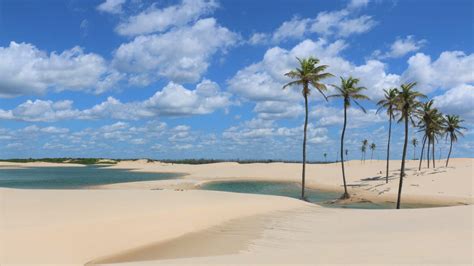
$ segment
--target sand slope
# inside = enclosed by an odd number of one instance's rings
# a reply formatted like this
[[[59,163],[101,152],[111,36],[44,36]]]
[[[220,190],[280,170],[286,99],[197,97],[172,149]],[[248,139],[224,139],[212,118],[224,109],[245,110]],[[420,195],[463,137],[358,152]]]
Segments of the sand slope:
[[[232,219],[274,211],[307,206],[307,203],[287,198],[202,191],[145,191],[67,190],[30,190],[0,189],[0,264],[34,264],[38,263],[49,264],[82,264],[94,259],[180,236],[186,233],[205,229]]]

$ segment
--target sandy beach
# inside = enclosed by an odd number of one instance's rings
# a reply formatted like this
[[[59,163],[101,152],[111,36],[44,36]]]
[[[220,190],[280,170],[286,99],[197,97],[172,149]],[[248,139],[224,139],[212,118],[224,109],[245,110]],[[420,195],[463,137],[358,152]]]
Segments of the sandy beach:
[[[126,161],[110,167],[133,169],[137,171],[186,173],[181,178],[174,180],[124,183],[100,186],[95,189],[59,190],[0,189],[0,265],[22,264],[73,265],[112,263],[123,263],[129,265],[226,264],[366,264],[370,263],[383,264],[456,264],[471,265],[473,261],[473,205],[419,209],[385,210],[363,210],[328,208],[286,197],[194,190],[204,182],[223,180],[267,180],[299,182],[300,165],[283,163],[255,164],[222,163],[202,165],[165,164],[160,162]],[[467,204],[472,202],[473,159],[453,159],[449,168],[424,169],[420,172],[414,170],[415,162],[408,162],[409,169],[404,188],[403,200],[449,204]],[[398,180],[395,176],[398,162],[392,161],[392,175],[389,184],[377,179],[384,166],[384,161],[364,162],[352,161],[348,163],[350,192],[354,197],[369,198],[375,201],[394,201]],[[339,163],[321,165],[309,165],[308,178],[309,186],[341,191]]]

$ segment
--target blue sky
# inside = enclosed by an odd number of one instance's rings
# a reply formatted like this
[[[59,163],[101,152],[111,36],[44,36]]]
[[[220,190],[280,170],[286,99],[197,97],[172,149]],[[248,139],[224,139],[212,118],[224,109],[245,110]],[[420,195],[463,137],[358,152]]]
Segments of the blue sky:
[[[378,145],[373,158],[384,158],[388,123],[385,114],[375,114],[375,103],[383,94],[383,89],[394,87],[408,81],[418,81],[417,89],[435,99],[435,105],[444,113],[461,115],[467,128],[465,135],[454,147],[453,157],[471,157],[474,146],[474,112],[472,108],[474,100],[473,1],[391,1],[387,0],[295,1],[222,1],[212,0],[150,1],[142,0],[52,1],[2,0],[0,8],[0,157],[113,157],[257,159],[300,159],[304,108],[299,88],[282,91],[281,86],[288,81],[283,74],[296,66],[296,57],[316,56],[336,76],[353,76],[359,78],[371,100],[363,103],[368,111],[367,115],[354,108],[350,110],[346,144],[351,159],[360,158],[360,143],[364,138]],[[342,122],[342,103],[337,100],[325,101],[315,92],[310,99],[309,160],[322,160],[325,152],[331,161],[336,158]],[[394,128],[392,158],[400,158],[403,137],[400,125]],[[448,146],[443,138],[435,155],[446,156]],[[338,78],[325,80],[327,84],[338,83]],[[411,128],[411,137],[422,138]],[[409,157],[414,155],[410,146]]]

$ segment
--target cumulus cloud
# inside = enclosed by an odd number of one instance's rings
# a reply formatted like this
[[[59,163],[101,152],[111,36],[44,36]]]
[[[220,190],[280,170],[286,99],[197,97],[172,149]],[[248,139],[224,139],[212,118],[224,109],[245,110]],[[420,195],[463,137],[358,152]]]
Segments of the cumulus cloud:
[[[128,0],[105,0],[104,2],[97,6],[97,10],[101,11],[102,12],[113,14],[119,14],[123,12],[122,7],[125,3]]]
[[[297,17],[295,17],[289,21],[285,21],[280,27],[276,29],[272,36],[272,41],[276,43],[277,43],[283,40],[290,39],[299,39],[303,37],[306,33],[307,32],[308,24],[310,23],[311,19],[305,18],[307,19],[301,19]]]
[[[434,97],[434,106],[440,109],[443,113],[460,115],[464,119],[469,120],[469,122],[474,123],[474,86],[466,84],[462,84],[447,91],[443,94]]]
[[[196,20],[202,16],[212,13],[218,6],[217,0],[183,0],[179,4],[160,9],[153,5],[149,8],[138,14],[130,17],[125,21],[119,24],[115,31],[121,35],[130,36],[142,35],[157,32],[163,32],[175,26],[183,26],[191,22]]]
[[[59,53],[53,52],[49,54],[40,50],[31,44],[11,42],[8,47],[0,47],[0,75],[0,97],[11,97],[23,95],[39,94],[43,94],[50,88],[59,91],[67,90],[84,91],[99,93],[111,88],[120,78],[119,74],[109,70],[106,61],[99,55],[91,53],[85,53],[81,47],[76,47]]]
[[[232,142],[240,144],[248,144],[254,142],[259,142],[263,140],[279,141],[288,144],[288,141],[293,142],[301,137],[303,132],[303,126],[291,127],[281,127],[277,125],[272,121],[267,120],[263,120],[259,118],[254,118],[254,119],[240,123],[239,125],[228,128],[222,134],[223,139],[232,141]],[[311,144],[318,144],[328,140],[329,139],[327,135],[328,131],[325,127],[317,127],[310,123],[308,126],[308,142]]]
[[[204,80],[198,84],[194,90],[187,89],[181,85],[171,82],[162,89],[146,100],[139,102],[131,102],[123,103],[119,100],[113,97],[108,97],[107,100],[88,109],[80,110],[72,108],[73,102],[67,100],[54,102],[52,101],[37,100],[33,101],[29,100],[23,103],[11,110],[6,110],[0,109],[0,119],[9,120],[52,122],[61,120],[78,119],[97,119],[108,118],[122,120],[135,120],[160,116],[179,116],[208,114],[220,109],[225,109],[231,105],[230,94],[226,92],[221,91],[217,83],[208,80]]]
[[[27,121],[34,122],[51,122],[60,120],[71,119],[79,115],[81,113],[77,110],[72,108],[72,101],[67,100],[55,102],[48,100],[47,101],[41,100],[37,100],[33,101],[29,100],[10,110],[4,110],[0,109],[0,119],[17,120]]]
[[[474,77],[472,67],[474,64],[474,54],[470,54],[468,55],[460,51],[445,51],[440,54],[440,56],[433,62],[430,56],[422,53],[417,53],[416,55],[409,57],[407,70],[403,73],[402,77],[404,81],[418,81],[418,88],[425,93],[429,93],[439,88],[447,89],[459,86],[465,84],[469,84],[474,82]]]
[[[298,114],[302,107],[297,107],[302,98],[300,92],[300,88],[289,88],[282,91],[282,86],[289,81],[283,74],[297,67],[296,57],[304,58],[310,56],[318,56],[322,64],[330,65],[327,71],[337,76],[323,81],[327,84],[332,84],[340,82],[338,76],[346,76],[351,75],[361,79],[361,85],[369,88],[365,93],[375,101],[383,96],[383,89],[399,86],[400,75],[385,72],[387,67],[383,62],[376,60],[368,60],[363,64],[357,65],[343,58],[340,54],[347,47],[347,43],[342,40],[331,42],[320,38],[318,41],[304,40],[289,50],[278,47],[269,48],[261,61],[248,66],[238,71],[228,82],[229,87],[231,91],[247,100],[256,102],[257,106],[253,109],[262,117],[278,119],[278,117],[285,118],[291,117],[291,114]],[[323,99],[317,91],[311,95],[314,100]],[[274,108],[279,105],[293,108]]]
[[[369,0],[357,0],[349,2],[344,9],[328,12],[326,11],[318,13],[315,18],[305,18],[293,17],[291,20],[283,22],[273,33],[255,33],[249,38],[248,43],[253,45],[269,43],[274,44],[293,39],[301,39],[306,38],[309,34],[316,33],[325,37],[333,36],[340,37],[347,37],[351,35],[360,34],[370,31],[377,23],[371,16],[365,15],[357,15],[357,11],[368,4]]]
[[[193,26],[186,26],[171,30],[162,34],[139,36],[132,41],[121,45],[114,53],[113,65],[121,71],[130,73],[133,75],[139,75],[145,83],[156,76],[166,77],[170,80],[177,82],[194,82],[198,81],[209,66],[209,61],[214,54],[219,51],[224,52],[230,47],[236,44],[238,39],[238,35],[224,27],[219,26],[214,18],[200,19]],[[148,76],[143,76],[145,72]]]
[[[376,50],[373,55],[374,56],[381,59],[386,58],[398,58],[403,56],[409,53],[415,52],[422,48],[423,46],[426,42],[426,40],[416,40],[413,35],[410,35],[405,38],[398,38],[395,42],[391,44],[390,49],[390,50],[384,53],[383,54],[380,50]]]
[[[342,125],[344,116],[343,113],[342,102],[339,108],[334,107],[326,105],[318,105],[311,111],[310,116],[313,119],[317,121],[316,125],[323,126],[327,126]],[[349,121],[348,128],[359,128],[386,121],[382,114],[377,114],[375,109],[369,109],[366,114],[361,110],[355,107],[353,108],[349,108],[347,116]]]

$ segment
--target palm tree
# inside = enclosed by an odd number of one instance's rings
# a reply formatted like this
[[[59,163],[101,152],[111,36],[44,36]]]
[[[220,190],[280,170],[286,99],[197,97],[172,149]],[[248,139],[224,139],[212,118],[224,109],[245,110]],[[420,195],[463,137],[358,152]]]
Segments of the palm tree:
[[[384,90],[385,94],[383,99],[381,100],[376,104],[380,107],[377,111],[377,113],[381,111],[382,109],[386,109],[386,112],[389,118],[389,130],[388,134],[387,151],[386,174],[386,183],[388,183],[389,168],[390,150],[391,131],[392,125],[392,119],[395,119],[395,113],[396,99],[398,92],[397,88],[393,88],[388,90]]]
[[[371,151],[371,162],[373,158],[373,153],[376,148],[376,144],[374,143],[372,143],[369,147]]]
[[[438,140],[438,137],[441,137],[443,134],[443,130],[442,126],[444,117],[443,116],[441,112],[440,112],[436,109],[434,109],[433,116],[433,121],[431,125],[430,134],[432,146],[432,154],[433,168],[435,168],[435,144]]]
[[[327,153],[324,153],[325,162],[327,162]]]
[[[353,102],[358,106],[359,106],[364,113],[367,111],[361,106],[357,100],[362,100],[369,99],[367,96],[361,93],[361,92],[367,88],[361,86],[357,86],[359,79],[350,77],[346,79],[340,76],[341,82],[341,86],[332,85],[336,90],[336,94],[328,96],[330,97],[343,98],[344,116],[344,122],[341,137],[340,151],[341,155],[341,163],[343,180],[344,188],[344,193],[341,198],[343,199],[347,199],[350,197],[347,190],[345,175],[343,150],[344,152],[344,138],[347,122],[347,108],[351,107],[351,102]]]
[[[447,139],[449,135],[450,141],[450,147],[448,155],[446,162],[446,168],[448,165],[449,161],[452,150],[453,142],[457,142],[458,138],[458,136],[464,136],[460,129],[466,129],[460,125],[464,120],[461,120],[458,115],[446,115],[444,118],[444,130],[446,133],[446,139]]]
[[[420,131],[424,132],[424,142],[428,139],[427,156],[427,165],[429,169],[430,163],[430,146],[431,148],[431,155],[433,163],[433,167],[435,167],[435,144],[438,139],[443,133],[442,125],[443,121],[443,117],[441,113],[435,108],[432,107],[434,102],[435,101],[431,100],[422,104],[419,112],[419,116],[420,120],[418,124]],[[422,158],[420,158],[419,170],[421,170],[421,164]]]
[[[418,144],[418,142],[417,138],[413,138],[411,144],[412,142],[413,148],[413,160],[416,160],[416,148]]]
[[[420,157],[419,170],[421,170],[421,166],[423,158],[424,148],[427,140],[428,141],[427,152],[427,166],[429,169],[430,160],[429,147],[430,149],[432,139],[431,135],[431,131],[433,127],[433,122],[435,109],[433,106],[434,101],[430,100],[422,104],[420,108],[419,115],[420,120],[418,124],[420,131],[424,133],[422,150]]]
[[[397,122],[404,122],[405,134],[401,165],[400,178],[398,194],[397,203],[396,209],[400,209],[402,187],[403,185],[403,178],[405,175],[405,163],[406,155],[408,140],[408,126],[410,120],[414,125],[413,116],[416,112],[417,108],[421,105],[417,98],[426,97],[426,96],[412,89],[416,84],[416,82],[411,82],[413,83],[402,84],[400,90],[397,95],[397,101],[396,110],[400,112],[400,118]]]
[[[366,151],[368,144],[368,140],[366,139],[365,138],[362,142],[362,146],[361,150],[363,155],[363,160],[365,163],[365,157]]]
[[[366,150],[367,145],[366,147],[366,145],[362,145],[361,148],[361,155],[362,153],[361,158],[361,163],[363,161],[365,156],[364,157]]]
[[[346,160],[348,157],[348,149],[345,150]]]
[[[303,149],[302,183],[302,187],[301,198],[305,200],[305,177],[306,155],[307,123],[308,125],[308,97],[310,93],[310,85],[320,93],[326,98],[324,93],[327,89],[325,85],[320,81],[326,78],[333,76],[332,74],[323,72],[329,67],[326,65],[319,65],[319,60],[310,56],[309,58],[303,59],[297,58],[299,63],[299,67],[286,73],[284,75],[294,80],[283,86],[283,89],[290,86],[296,86],[294,85],[302,86],[302,94],[304,98],[305,106],[305,119],[304,126]]]

